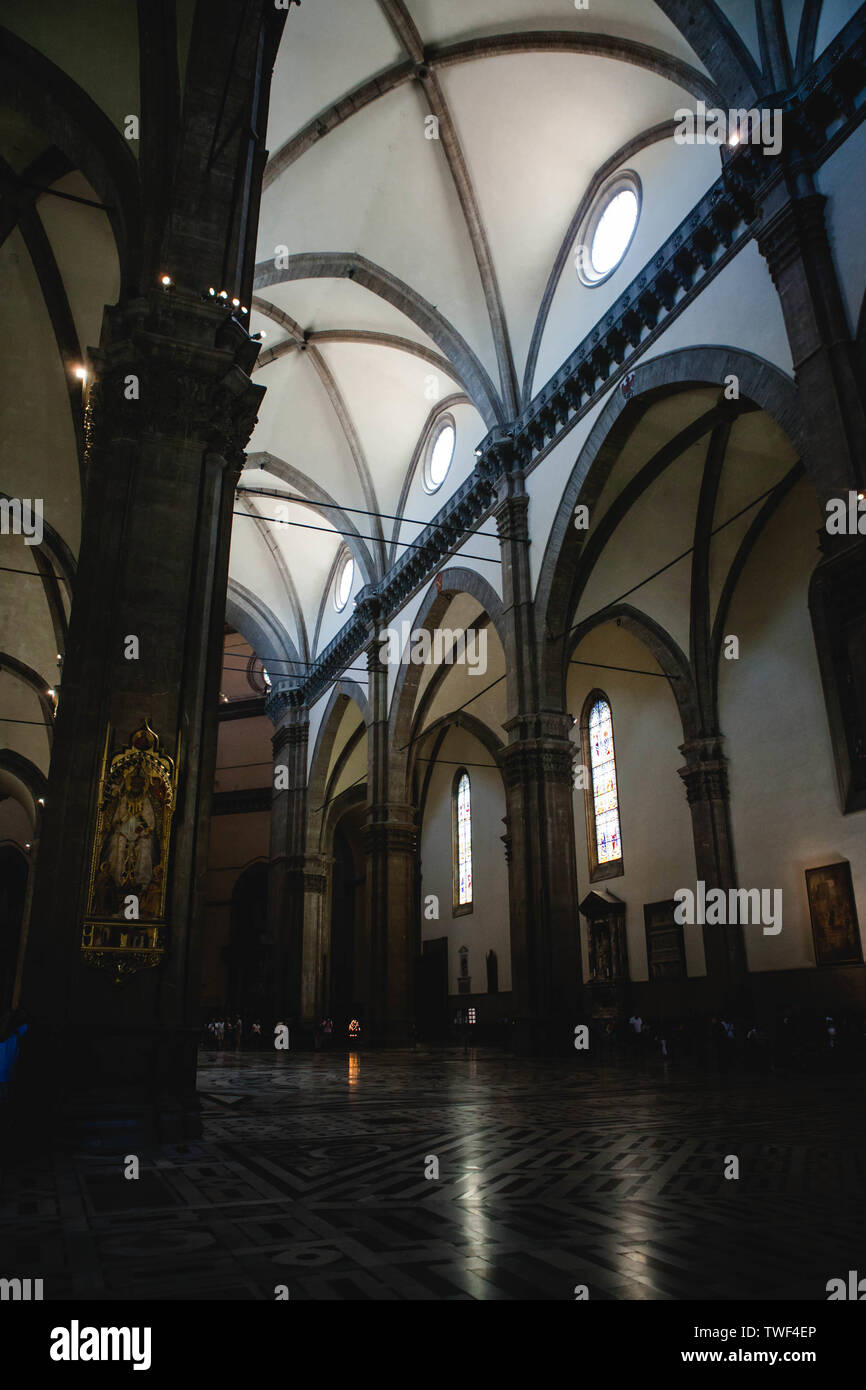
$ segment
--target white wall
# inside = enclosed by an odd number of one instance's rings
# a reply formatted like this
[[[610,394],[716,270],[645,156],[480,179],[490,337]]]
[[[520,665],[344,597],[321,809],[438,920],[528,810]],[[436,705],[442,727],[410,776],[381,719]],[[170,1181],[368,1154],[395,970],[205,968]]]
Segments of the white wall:
[[[458,995],[459,947],[467,945],[472,994],[487,993],[486,951],[495,950],[498,962],[498,992],[511,990],[511,969],[507,867],[502,839],[506,810],[504,789],[498,768],[471,766],[493,763],[487,749],[465,730],[453,729],[445,739],[430,782],[421,835],[422,903],[422,941],[448,936],[448,995]],[[473,876],[473,913],[452,917],[452,841],[451,796],[454,777],[461,763],[466,763],[471,785]],[[423,899],[432,894],[439,898],[439,920],[428,920],[423,915]]]
[[[862,177],[863,162],[866,157],[866,127],[862,123],[820,169],[816,178],[817,188],[829,198],[825,210],[828,233],[852,335],[856,334],[866,286],[866,238],[863,234],[863,225],[866,214],[866,182]]]
[[[866,909],[866,811],[843,815],[839,803],[828,724],[807,603],[809,577],[819,558],[816,535],[822,517],[809,484],[803,481],[780,507],[750,558],[734,596],[727,629],[740,637],[740,660],[722,663],[720,679],[720,720],[729,754],[733,838],[739,881],[744,886],[779,888],[783,891],[783,929],[777,937],[745,929],[750,969],[806,968],[815,965],[804,870],[850,859],[855,897],[862,917]]]
[[[648,979],[643,905],[672,898],[677,889],[695,882],[695,863],[691,821],[684,784],[677,771],[685,763],[678,746],[683,742],[682,726],[672,692],[647,648],[637,638],[609,623],[585,637],[573,655],[582,662],[599,662],[602,666],[572,665],[568,683],[569,710],[579,720],[587,696],[596,687],[604,690],[612,709],[619,798],[624,874],[597,884],[625,902],[630,977],[634,980]],[[573,793],[579,902],[590,892],[589,865],[583,790]],[[686,929],[685,940],[688,976],[706,974],[701,929]],[[587,923],[580,917],[584,979],[588,972]],[[629,667],[657,674],[636,675],[603,667]],[[571,735],[580,750],[579,727]]]

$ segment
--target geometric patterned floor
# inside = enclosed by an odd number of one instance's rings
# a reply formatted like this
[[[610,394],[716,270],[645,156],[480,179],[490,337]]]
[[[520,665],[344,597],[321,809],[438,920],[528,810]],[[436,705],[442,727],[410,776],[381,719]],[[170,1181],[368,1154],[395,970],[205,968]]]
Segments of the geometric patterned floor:
[[[495,1052],[272,1054],[201,1053],[199,1079],[204,1131],[202,1139],[141,1156],[141,1178],[124,1180],[117,1158],[61,1152],[4,1172],[0,1184],[0,1274],[44,1279],[44,1299],[273,1300],[276,1285],[286,1285],[291,1300],[567,1300],[584,1284],[592,1300],[826,1300],[826,1280],[866,1266],[866,1128],[861,1077],[704,1075],[655,1065],[643,1070],[581,1068],[581,1063],[519,1060]],[[739,1158],[740,1179],[723,1177],[727,1155]],[[424,1178],[428,1157],[438,1158],[439,1178]]]

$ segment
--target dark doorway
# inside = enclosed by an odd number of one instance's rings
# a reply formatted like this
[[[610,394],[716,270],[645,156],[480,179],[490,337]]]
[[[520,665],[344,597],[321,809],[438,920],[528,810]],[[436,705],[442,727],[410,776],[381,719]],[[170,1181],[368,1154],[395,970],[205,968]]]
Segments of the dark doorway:
[[[351,1018],[363,1019],[365,1006],[359,968],[364,939],[363,924],[366,910],[364,894],[365,876],[365,861],[363,849],[363,829],[366,813],[365,804],[350,808],[341,818],[334,829],[331,922],[331,964],[329,1001],[324,1009],[334,1020],[334,1037],[345,1038]]]
[[[445,1041],[449,1025],[448,1006],[448,941],[447,936],[422,942],[422,954],[416,961],[416,1009],[417,1031],[420,1040],[432,1043]]]
[[[267,932],[267,903],[268,867],[265,862],[251,864],[239,877],[232,891],[229,944],[225,950],[227,989],[226,1002],[230,1015],[240,1014],[246,1026],[248,1020],[270,1016],[272,1005],[273,945]]]

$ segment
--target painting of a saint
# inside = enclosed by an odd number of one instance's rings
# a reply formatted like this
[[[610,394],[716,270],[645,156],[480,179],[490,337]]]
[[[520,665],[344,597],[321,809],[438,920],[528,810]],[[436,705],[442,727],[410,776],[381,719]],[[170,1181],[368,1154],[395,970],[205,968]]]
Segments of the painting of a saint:
[[[171,820],[175,801],[175,771],[173,761],[159,750],[159,738],[145,721],[130,739],[129,745],[109,759],[107,742],[100,787],[99,807],[94,839],[89,902],[82,941],[85,956],[94,953],[94,963],[101,964],[105,956],[116,951],[161,951],[164,941],[166,874]]]
[[[856,908],[849,862],[841,863],[805,871],[817,965],[833,965],[862,962],[862,957]]]
[[[130,893],[141,899],[149,894],[161,857],[161,847],[158,829],[160,818],[159,783],[149,785],[140,771],[132,767],[126,772],[116,796],[106,809],[105,823],[107,830],[99,850],[100,866],[97,878],[97,901],[94,905],[95,910],[104,916],[123,916],[124,901]]]

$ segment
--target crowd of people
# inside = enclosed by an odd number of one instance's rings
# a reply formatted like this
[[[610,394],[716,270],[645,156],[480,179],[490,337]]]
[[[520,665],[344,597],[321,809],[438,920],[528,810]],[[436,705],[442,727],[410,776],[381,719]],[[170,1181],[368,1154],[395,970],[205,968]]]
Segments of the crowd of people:
[[[675,1021],[642,1018],[636,1010],[625,1023],[609,1017],[601,1023],[603,1060],[641,1062],[654,1059],[667,1063],[686,1062],[714,1072],[741,1071],[850,1072],[866,1070],[866,1017],[858,1013],[846,1014],[794,1009],[781,1011],[770,1026],[729,1012]]]
[[[227,1015],[212,1016],[203,1028],[202,1045],[209,1050],[240,1050],[259,1051],[263,1045],[263,1031],[260,1019],[255,1019],[246,1027],[240,1015],[231,1016]]]

